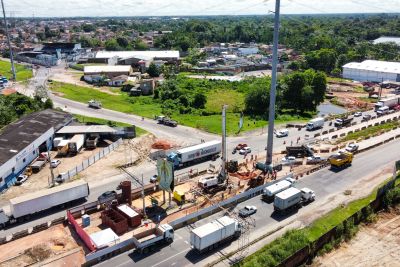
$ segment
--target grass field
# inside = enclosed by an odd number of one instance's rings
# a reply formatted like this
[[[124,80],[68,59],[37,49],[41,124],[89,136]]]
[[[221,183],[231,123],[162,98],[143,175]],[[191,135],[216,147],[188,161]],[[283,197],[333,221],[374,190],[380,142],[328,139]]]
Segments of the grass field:
[[[112,124],[118,127],[128,127],[132,126],[131,124],[113,121],[111,121],[103,119],[91,117],[75,114],[74,113],[74,118],[78,121],[82,123],[88,123],[88,122],[105,125],[109,125]],[[136,128],[136,135],[139,136],[146,134],[148,132],[141,128],[137,127]]]
[[[152,96],[148,96],[130,97],[125,91],[118,94],[110,94],[91,88],[53,81],[50,85],[50,90],[61,93],[66,98],[76,101],[86,103],[91,99],[95,99],[102,102],[104,108],[151,118],[162,113],[161,103],[154,100]],[[233,135],[237,133],[240,116],[238,112],[244,108],[244,96],[241,92],[218,89],[220,90],[206,92],[207,98],[206,111],[214,115],[179,114],[177,111],[170,116],[180,124],[196,128],[213,133],[220,134],[222,130],[220,114],[223,102],[228,104],[227,123],[227,131],[228,135]],[[266,126],[267,122],[264,120],[258,120],[245,116],[243,127],[241,132],[249,131]],[[304,117],[300,117],[287,114],[278,116],[276,123],[284,123],[296,121],[307,121],[312,116],[307,113]],[[118,90],[113,90],[114,93]]]
[[[351,133],[349,134],[345,137],[341,139],[341,141],[345,141],[363,139],[367,137],[368,136],[372,136],[378,133],[388,131],[394,128],[399,126],[399,122],[395,121],[391,122],[390,122],[383,124],[381,124],[376,126],[372,126],[360,131]]]
[[[32,76],[32,70],[25,68],[25,66],[20,64],[15,64],[17,81],[24,81],[31,78]],[[1,74],[9,79],[12,77],[11,67],[11,63],[7,61],[0,60],[0,72]]]

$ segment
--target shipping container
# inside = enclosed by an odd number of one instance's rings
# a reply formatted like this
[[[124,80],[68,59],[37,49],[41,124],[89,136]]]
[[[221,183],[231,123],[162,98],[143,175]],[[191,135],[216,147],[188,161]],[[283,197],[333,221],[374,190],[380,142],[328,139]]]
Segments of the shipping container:
[[[214,245],[219,244],[232,238],[240,235],[240,224],[234,219],[227,216],[218,219],[197,228],[193,229],[190,233],[190,243],[193,248],[201,252],[202,252],[208,248],[212,248]]]
[[[275,196],[274,203],[274,210],[281,211],[285,210],[291,207],[297,206],[301,204],[302,198],[302,193],[299,189],[292,187],[288,189],[279,193]]]
[[[10,207],[11,213],[14,218],[17,218],[32,214],[44,210],[79,199],[86,198],[89,194],[89,187],[87,182],[83,181],[78,181],[61,185],[48,189],[39,191],[14,198],[10,200]]]

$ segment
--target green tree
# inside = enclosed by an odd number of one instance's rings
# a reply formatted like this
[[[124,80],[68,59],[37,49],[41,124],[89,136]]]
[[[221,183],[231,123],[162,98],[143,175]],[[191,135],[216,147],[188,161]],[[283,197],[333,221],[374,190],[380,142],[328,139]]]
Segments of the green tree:
[[[206,96],[202,93],[201,92],[197,92],[194,96],[194,98],[192,102],[192,107],[196,108],[197,109],[202,109],[204,108],[207,101],[207,100]]]
[[[316,70],[324,71],[327,73],[329,73],[335,68],[336,64],[336,54],[335,50],[323,48],[319,50],[310,52],[311,53],[306,54],[306,61],[309,67],[310,67]]]
[[[159,77],[160,73],[160,69],[152,62],[149,66],[149,67],[147,71],[148,74],[152,77]]]
[[[260,86],[254,87],[246,94],[245,101],[245,109],[246,113],[253,115],[259,115],[265,117],[263,118],[267,118],[269,104],[270,98],[269,88],[269,84],[265,86]]]
[[[117,37],[116,42],[117,40],[118,45],[123,48],[127,48],[129,44],[129,40],[128,42],[127,38],[120,36],[121,37]]]
[[[108,40],[105,43],[105,49],[108,51],[118,51],[123,49],[119,46],[119,45],[116,39],[113,38]]]

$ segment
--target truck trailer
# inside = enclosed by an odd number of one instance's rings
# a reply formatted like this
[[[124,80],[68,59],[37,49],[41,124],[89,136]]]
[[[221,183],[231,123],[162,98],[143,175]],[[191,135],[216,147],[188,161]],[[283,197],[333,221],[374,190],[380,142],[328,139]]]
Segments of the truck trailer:
[[[89,194],[89,187],[87,182],[81,181],[77,181],[50,188],[50,189],[43,190],[17,197],[9,200],[10,211],[10,215],[6,215],[4,211],[0,211],[0,228],[18,221],[22,221],[29,216],[42,211],[77,200],[86,198]]]
[[[400,95],[397,95],[389,97],[380,99],[375,105],[375,111],[376,111],[380,108],[384,107],[385,106],[389,108],[390,109],[394,108],[395,106],[400,105]]]
[[[286,180],[282,180],[267,187],[263,189],[262,196],[262,200],[267,201],[271,201],[273,200],[275,195],[291,187],[292,185],[292,183],[291,182]]]
[[[354,118],[352,117],[349,117],[345,118],[340,118],[335,120],[334,125],[336,127],[343,127],[350,126],[350,125]]]
[[[305,188],[304,188],[300,190],[296,188],[292,187],[291,187],[279,193],[275,196],[274,203],[274,210],[280,212],[285,211],[291,208],[299,208],[304,203],[310,202],[315,200],[315,194],[311,189]]]
[[[324,122],[325,122],[324,118],[316,118],[311,120],[307,123],[306,128],[309,131],[311,131],[322,128],[324,126]]]
[[[84,144],[85,136],[82,134],[76,134],[69,140],[68,145],[68,153],[74,155],[75,155],[80,151]]]
[[[172,243],[174,239],[174,229],[168,224],[163,224],[159,226],[133,235],[132,237],[135,249],[142,253],[147,253],[150,247],[158,245],[162,243]]]
[[[184,148],[168,154],[167,157],[168,160],[173,163],[175,169],[180,167],[189,165],[198,162],[207,160],[220,153],[222,145],[221,141],[215,141],[206,142],[197,145]]]
[[[210,250],[225,242],[235,238],[239,237],[241,233],[241,227],[240,223],[236,220],[228,216],[225,216],[204,225],[191,230],[190,235],[190,243],[191,247],[201,253],[207,250]]]

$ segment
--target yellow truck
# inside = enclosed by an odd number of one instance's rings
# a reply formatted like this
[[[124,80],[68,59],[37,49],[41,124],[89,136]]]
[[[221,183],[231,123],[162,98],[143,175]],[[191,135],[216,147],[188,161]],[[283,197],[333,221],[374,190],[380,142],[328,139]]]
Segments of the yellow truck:
[[[349,152],[345,151],[344,152],[340,152],[336,154],[332,155],[328,158],[328,160],[331,165],[331,167],[339,168],[343,168],[351,165],[353,158],[353,154]]]

